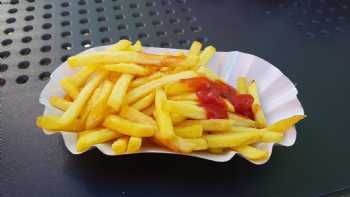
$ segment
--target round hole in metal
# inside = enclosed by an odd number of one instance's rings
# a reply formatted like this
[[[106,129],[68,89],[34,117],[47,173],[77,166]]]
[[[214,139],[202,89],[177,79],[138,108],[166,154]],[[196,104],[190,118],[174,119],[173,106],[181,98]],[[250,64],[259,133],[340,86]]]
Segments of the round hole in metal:
[[[28,43],[32,41],[32,37],[28,36],[27,36],[23,38],[22,39],[23,44],[24,43]]]
[[[32,15],[27,15],[29,16],[25,16],[24,19],[26,21],[30,21],[34,19],[34,16]]]
[[[1,52],[0,53],[0,59],[5,59],[10,56],[10,52],[8,51],[3,51]]]
[[[90,40],[85,40],[81,42],[81,44],[84,48],[88,48],[92,46],[92,44]]]
[[[8,28],[4,30],[4,34],[9,35],[13,34],[15,32],[14,28]]]
[[[49,72],[44,72],[40,73],[38,77],[40,79],[38,80],[44,81],[48,80],[50,77],[51,73]]]
[[[65,38],[66,37],[71,36],[71,32],[67,31],[61,33],[61,37]]]
[[[67,50],[71,50],[72,48],[72,44],[70,43],[63,43],[61,47],[63,48],[61,49]]]
[[[19,62],[17,65],[18,68],[21,69],[25,69],[29,67],[30,66],[30,62],[28,61],[21,61],[23,62]]]
[[[24,56],[25,56],[31,53],[31,49],[29,48],[24,48],[20,50],[20,54]]]
[[[22,84],[26,83],[29,79],[30,78],[26,75],[20,75],[20,76],[16,78],[16,83],[18,84]]]
[[[31,25],[26,25],[28,26],[24,26],[23,29],[24,32],[28,32],[32,30],[33,30],[34,27]]]
[[[39,65],[45,66],[49,65],[51,63],[51,59],[49,58],[42,58],[39,63],[41,64]]]
[[[6,64],[0,64],[0,72],[4,72],[8,69],[8,65]]]
[[[6,46],[12,44],[13,41],[10,39],[6,39],[1,42],[2,46]]]
[[[40,50],[42,52],[47,52],[51,51],[52,47],[49,45],[45,45],[41,47]]]
[[[42,35],[41,39],[42,37],[42,40],[50,40],[52,36],[50,35],[52,34],[46,34]]]

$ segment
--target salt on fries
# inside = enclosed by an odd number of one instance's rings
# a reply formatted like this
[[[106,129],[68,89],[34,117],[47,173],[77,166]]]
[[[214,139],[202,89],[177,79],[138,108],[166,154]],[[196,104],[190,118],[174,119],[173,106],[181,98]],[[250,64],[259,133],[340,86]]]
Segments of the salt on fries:
[[[251,160],[265,160],[269,155],[267,151],[258,149],[255,144],[259,142],[273,143],[282,141],[285,132],[305,117],[301,115],[296,115],[272,124],[268,125],[262,108],[256,83],[244,77],[238,77],[236,89],[226,84],[206,66],[217,50],[211,45],[202,50],[202,44],[197,41],[193,42],[189,51],[171,55],[144,53],[141,42],[137,41],[134,45],[128,40],[121,40],[104,51],[80,54],[69,58],[68,63],[72,68],[81,67],[75,74],[66,77],[59,82],[66,94],[63,98],[52,96],[49,100],[50,104],[64,113],[60,116],[46,115],[37,118],[37,126],[55,132],[65,131],[77,133],[77,151],[82,152],[97,144],[111,142],[112,150],[117,154],[133,153],[140,150],[146,141],[177,152],[188,153],[195,151],[205,151],[215,154],[220,154],[228,150],[234,150],[244,157]]]

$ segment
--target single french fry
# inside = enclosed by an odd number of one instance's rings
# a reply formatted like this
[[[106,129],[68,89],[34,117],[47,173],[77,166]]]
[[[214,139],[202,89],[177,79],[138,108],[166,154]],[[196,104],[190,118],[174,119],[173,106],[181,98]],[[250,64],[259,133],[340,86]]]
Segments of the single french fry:
[[[78,152],[82,152],[87,150],[92,146],[98,144],[99,144],[110,141],[122,136],[122,134],[118,133],[118,132],[107,129],[97,129],[95,130],[91,130],[88,132],[82,135],[80,135],[77,141],[76,147]]]
[[[202,126],[204,131],[217,132],[229,132],[231,128],[234,124],[235,122],[234,120],[224,119],[209,119],[207,120],[186,120],[180,123],[178,126],[187,126],[199,124]]]
[[[198,98],[196,94],[194,93],[184,93],[186,94],[182,94],[170,97],[169,99],[172,100],[185,100],[198,101]]]
[[[188,55],[200,55],[201,47],[202,49],[202,44],[200,42],[196,41],[195,41],[193,42],[192,43],[192,44],[188,53]]]
[[[85,85],[78,96],[74,101],[67,111],[64,112],[60,119],[60,123],[63,125],[67,125],[71,123],[78,117],[86,103],[97,86],[107,77],[108,73],[109,72],[101,71]]]
[[[61,124],[60,121],[61,116],[51,115],[43,115],[45,116],[41,116],[37,117],[36,123],[37,127],[45,129],[52,131],[61,131],[74,132],[78,132],[82,130],[83,128],[83,126],[80,120],[75,119],[72,123],[65,125]]]
[[[268,126],[267,129],[271,131],[281,132],[285,132],[286,131],[297,123],[301,120],[305,118],[305,116],[303,115],[296,115],[289,118],[281,120],[273,124]]]
[[[148,107],[154,103],[155,93],[153,90],[151,93],[150,93],[146,96],[140,99],[133,104],[131,106],[136,109],[138,110],[142,110]]]
[[[129,84],[133,77],[133,75],[127,74],[122,74],[118,80],[115,84],[113,88],[112,92],[108,100],[108,105],[112,107],[115,111],[118,111],[120,108],[123,102],[123,100],[126,94]]]
[[[234,125],[236,126],[247,127],[257,127],[256,124],[256,122],[254,121],[239,115],[232,113],[228,113],[229,119],[233,120],[235,121]]]
[[[72,75],[67,77],[76,87],[80,87],[84,85],[91,75],[96,71],[97,67],[97,65],[90,65],[83,68],[79,71],[76,73]]]
[[[257,87],[255,82],[254,80],[248,88],[248,91],[250,95],[254,98],[253,107],[253,111],[255,118],[256,123],[257,121],[257,126],[260,128],[265,128],[266,126],[266,120],[265,116],[261,107],[260,99],[258,93]]]
[[[84,131],[79,131],[77,134],[77,139],[78,139],[83,136],[89,134],[87,133],[91,133],[97,130],[82,130]]]
[[[120,116],[128,120],[139,123],[154,125],[156,125],[156,124],[155,120],[151,117],[137,110],[132,107],[124,106],[121,110],[120,112]]]
[[[234,107],[231,103],[231,101],[230,103],[227,99],[223,99],[227,107],[227,111],[231,112],[235,112],[235,108]]]
[[[283,138],[283,133],[270,131],[266,129],[260,129],[244,127],[237,127],[233,126],[235,127],[231,127],[230,132],[234,132],[238,133],[243,132],[249,132],[258,133],[260,134],[260,138],[259,141],[269,143],[275,142],[273,143],[280,142]]]
[[[196,67],[199,63],[199,57],[196,55],[187,55],[185,59],[183,61],[179,61],[178,63],[171,65],[171,67],[175,67],[172,73],[176,73],[181,72],[186,70],[190,70],[191,68]]]
[[[207,119],[206,110],[201,107],[185,102],[168,100],[164,102],[164,109],[169,112],[174,113],[176,113],[189,118],[196,119]]]
[[[130,137],[128,143],[126,152],[128,153],[132,153],[136,152],[141,148],[142,144],[142,138],[136,137]]]
[[[99,96],[102,89],[102,84],[100,84],[93,92],[86,104],[86,105],[82,110],[80,115],[80,118],[84,124],[85,126],[86,120],[92,108],[95,104]]]
[[[133,63],[143,65],[166,66],[176,64],[184,60],[186,58],[181,56],[165,55],[147,54],[147,53],[132,51],[102,51],[100,52],[94,52],[79,54],[71,57],[67,59],[68,64],[72,67],[84,66],[89,65],[103,65],[107,64],[128,63]]]
[[[202,66],[207,66],[209,62],[214,55],[216,51],[216,50],[213,46],[210,46],[206,47],[200,55],[200,61],[199,65]]]
[[[243,77],[238,77],[237,82],[237,89],[240,94],[247,94],[248,92],[249,82],[248,84],[247,78]]]
[[[261,136],[261,139],[259,141],[267,143],[277,143],[283,140],[284,136],[283,133],[271,131],[263,129],[262,128],[260,132]]]
[[[163,76],[164,76],[164,74],[160,72],[156,72],[148,76],[144,77],[140,77],[132,81],[130,85],[130,88],[133,88],[146,84],[146,83],[159,78]]]
[[[141,41],[137,40],[134,45],[130,46],[129,49],[129,50],[134,51],[140,52],[144,50],[143,49]]]
[[[269,154],[267,151],[258,149],[252,146],[246,145],[238,147],[233,147],[232,149],[240,154],[244,157],[250,160],[263,160],[267,158]]]
[[[61,86],[66,93],[72,98],[75,99],[77,98],[79,94],[79,90],[68,77],[66,77],[60,81]]]
[[[123,40],[120,40],[115,44],[111,46],[111,47],[106,50],[109,51],[120,51],[128,49],[130,46],[131,48],[131,43],[132,45],[131,41],[125,39],[121,39]]]
[[[156,132],[156,138],[163,139],[168,140],[166,139],[171,139],[174,135],[173,125],[169,112],[165,110],[163,105],[166,100],[166,96],[164,91],[160,88],[158,88],[157,90],[156,88],[155,99],[155,117],[158,125],[158,129]]]
[[[221,80],[219,76],[207,67],[205,66],[200,66],[197,70],[198,73],[202,76],[206,77],[211,80]]]
[[[192,149],[194,146],[191,142],[183,138],[179,137],[175,135],[171,138],[167,140],[162,139],[158,138],[154,138],[154,141],[158,144],[162,145],[176,152],[186,153],[190,153],[192,150]]]
[[[177,83],[171,83],[167,85],[164,86],[164,89],[167,95],[169,96],[180,95],[188,93],[192,91],[194,91],[189,86],[185,84],[180,82],[175,82]]]
[[[207,141],[203,138],[195,138],[191,139],[183,139],[188,142],[192,145],[191,147],[191,151],[195,151],[204,150],[208,149],[208,145]]]
[[[154,110],[155,110],[155,106],[153,105],[152,105],[148,107],[142,111],[142,112],[146,114],[146,115],[153,116]]]
[[[152,81],[133,89],[128,92],[127,96],[127,100],[129,104],[134,102],[138,99],[146,95],[157,88],[165,85],[171,83],[178,81],[182,79],[186,79],[196,77],[197,75],[195,72],[191,71],[183,71],[185,72],[175,73],[177,74],[168,75]]]
[[[120,117],[121,116],[114,115],[110,115],[105,118],[105,119],[103,123],[103,126],[110,129],[117,131],[125,135],[127,135],[137,137],[152,137],[156,129],[156,127],[152,125],[148,124],[143,124],[130,121]]]
[[[94,128],[103,122],[104,118],[110,113],[108,110],[107,101],[111,93],[113,87],[113,83],[107,80],[108,81],[105,81],[101,88],[99,95],[91,109],[86,119],[86,123],[85,125],[86,129],[90,129]]]
[[[130,63],[120,63],[116,64],[108,64],[103,66],[103,69],[115,72],[124,73],[135,75],[144,76],[142,75],[147,75],[151,72],[144,67],[136,64]]]
[[[126,152],[129,139],[129,137],[128,136],[124,136],[117,139],[117,140],[112,143],[112,149],[117,155],[122,154],[124,154]]]
[[[182,122],[182,121],[186,120],[186,117],[176,113],[170,113],[170,116],[174,125],[175,125]]]
[[[201,125],[197,124],[199,125],[194,125],[181,127],[179,126],[174,128],[174,131],[177,136],[185,138],[197,138],[201,137],[203,133],[203,129]]]
[[[50,104],[55,107],[63,111],[66,111],[71,105],[73,103],[62,98],[55,96],[51,96],[49,100]]]
[[[257,132],[240,132],[236,133],[229,133],[211,134],[203,136],[207,139],[208,144],[208,148],[225,148],[241,146],[254,143],[258,141],[260,139],[261,135]]]

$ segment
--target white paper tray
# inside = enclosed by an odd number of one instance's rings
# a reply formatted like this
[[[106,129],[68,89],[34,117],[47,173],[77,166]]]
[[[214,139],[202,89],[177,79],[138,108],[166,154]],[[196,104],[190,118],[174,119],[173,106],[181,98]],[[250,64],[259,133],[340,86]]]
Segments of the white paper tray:
[[[298,91],[292,82],[277,68],[268,62],[256,56],[249,54],[236,51],[230,52],[217,52],[211,61],[208,66],[223,79],[231,85],[235,86],[237,77],[245,75],[248,79],[256,81],[261,99],[262,107],[269,124],[294,115],[304,115],[303,107],[297,97]],[[45,106],[44,115],[49,114],[55,114],[60,115],[62,112],[50,106],[48,101],[50,97],[54,95],[63,97],[64,93],[59,84],[59,80],[68,75],[75,73],[78,69],[71,69],[65,61],[52,74],[48,83],[40,94],[39,102]],[[197,157],[218,162],[226,162],[235,156],[236,152],[231,151],[220,154],[214,154],[201,152],[188,154],[190,156]],[[64,142],[68,150],[73,154],[81,154],[76,151],[76,134],[67,132],[62,132]],[[283,141],[277,144],[284,146],[292,146],[296,139],[296,130],[294,126],[286,132]],[[137,153],[132,154],[145,153],[156,153],[179,154],[157,146],[146,145]],[[274,143],[257,143],[256,147],[269,151],[269,156],[266,160],[260,161],[249,161],[255,164],[262,164],[267,162],[271,155]],[[106,143],[95,146],[102,152],[107,155],[115,155],[111,148],[111,144]],[[145,48],[145,52],[154,53],[176,52],[179,49],[152,48]],[[108,46],[90,48],[82,53],[105,50]],[[52,134],[51,132],[43,130],[46,134]]]

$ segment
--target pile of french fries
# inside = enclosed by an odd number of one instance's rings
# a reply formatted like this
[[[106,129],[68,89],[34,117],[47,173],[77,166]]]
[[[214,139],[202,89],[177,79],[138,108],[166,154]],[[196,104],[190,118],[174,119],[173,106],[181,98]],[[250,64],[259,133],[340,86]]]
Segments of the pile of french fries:
[[[229,150],[234,150],[249,160],[262,160],[268,157],[268,152],[255,147],[255,143],[262,142],[269,143],[282,141],[285,131],[305,117],[299,115],[268,125],[262,109],[256,84],[243,77],[237,79],[237,91],[241,94],[249,94],[255,99],[252,107],[254,115],[254,120],[238,115],[230,102],[226,102],[228,119],[208,119],[206,111],[199,103],[196,93],[185,85],[181,80],[199,77],[205,77],[211,80],[219,80],[221,79],[206,66],[216,51],[212,45],[202,49],[202,44],[195,41],[188,52],[180,52],[173,54],[152,54],[144,53],[141,42],[132,43],[128,40],[121,40],[104,51],[79,54],[68,59],[68,63],[71,68],[78,71],[74,74],[66,77],[59,82],[65,93],[65,97],[52,96],[49,101],[51,105],[64,112],[61,116],[53,115],[46,115],[37,117],[37,126],[53,132],[75,132],[77,136],[76,151],[83,152],[98,144],[111,142],[111,146],[115,154],[133,153],[140,150],[143,143],[148,142],[181,153],[190,153],[194,151],[207,151],[211,153],[219,154]]]

